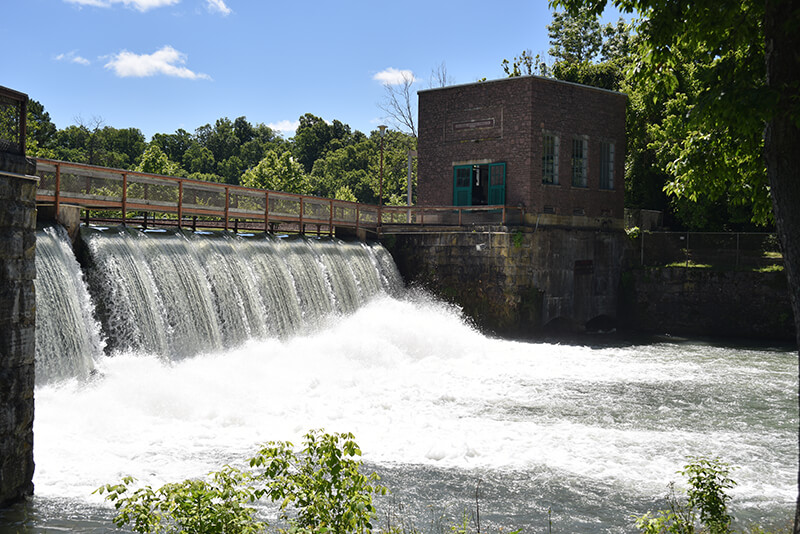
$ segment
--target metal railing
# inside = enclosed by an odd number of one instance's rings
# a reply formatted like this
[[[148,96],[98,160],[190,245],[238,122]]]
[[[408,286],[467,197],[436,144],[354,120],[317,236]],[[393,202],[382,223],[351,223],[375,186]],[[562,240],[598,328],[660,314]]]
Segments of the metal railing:
[[[271,231],[288,223],[294,230],[304,233],[308,225],[315,225],[317,232],[333,233],[334,227],[341,226],[359,229],[376,229],[379,225],[379,207],[344,201],[209,182],[43,159],[37,159],[37,174],[40,179],[36,203],[52,203],[57,211],[62,204],[76,205],[85,210],[85,219],[98,221],[142,222],[146,227],[151,214],[149,224],[182,226],[260,229]]]
[[[701,232],[641,232],[637,238],[637,257],[632,261],[642,266],[665,266],[704,267],[723,269],[748,269],[768,267],[774,265],[782,265],[783,261],[781,250],[776,234],[767,233]]]
[[[523,224],[524,212],[523,208],[504,206],[446,206],[442,207],[430,206],[382,206],[381,211],[381,223],[382,227],[411,225],[418,226],[460,226],[480,224]]]

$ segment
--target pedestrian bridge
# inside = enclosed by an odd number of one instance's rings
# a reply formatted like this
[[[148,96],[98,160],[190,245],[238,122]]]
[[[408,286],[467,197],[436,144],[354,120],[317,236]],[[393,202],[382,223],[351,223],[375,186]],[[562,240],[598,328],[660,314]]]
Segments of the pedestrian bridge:
[[[361,235],[391,233],[400,229],[478,224],[503,224],[521,219],[521,210],[503,206],[431,207],[380,206],[210,182],[38,158],[36,173],[39,179],[36,201],[39,207],[52,207],[56,215],[67,209],[79,209],[84,222],[107,224],[137,224],[143,226],[173,226],[181,228],[216,228],[231,230],[333,234],[339,229],[348,229]]]

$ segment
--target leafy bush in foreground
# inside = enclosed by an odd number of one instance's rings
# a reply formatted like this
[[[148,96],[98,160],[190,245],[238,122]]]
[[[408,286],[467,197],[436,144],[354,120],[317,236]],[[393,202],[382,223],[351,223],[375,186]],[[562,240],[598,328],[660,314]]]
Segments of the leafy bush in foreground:
[[[692,534],[701,532],[711,534],[725,534],[731,532],[731,523],[733,518],[728,512],[730,497],[726,492],[737,484],[730,478],[731,467],[717,458],[712,459],[702,458],[690,458],[690,462],[679,473],[686,477],[690,487],[685,491],[685,498],[680,498],[676,493],[671,483],[668,497],[669,509],[660,511],[653,515],[649,513],[636,520],[636,525],[644,534]]]
[[[223,534],[264,532],[268,524],[254,520],[255,508],[249,505],[264,497],[279,504],[282,519],[287,520],[291,533],[358,533],[371,530],[371,520],[375,512],[372,500],[373,493],[386,493],[386,488],[374,484],[378,479],[377,474],[363,475],[359,470],[363,462],[354,458],[362,455],[351,433],[329,434],[316,430],[306,434],[303,448],[297,454],[291,442],[268,442],[249,463],[251,471],[226,466],[220,471],[211,473],[208,480],[189,479],[179,483],[167,484],[155,490],[148,486],[127,493],[136,480],[126,476],[119,485],[108,484],[97,489],[95,493],[107,493],[106,499],[114,502],[117,513],[113,522],[119,527],[128,525],[138,533]]]

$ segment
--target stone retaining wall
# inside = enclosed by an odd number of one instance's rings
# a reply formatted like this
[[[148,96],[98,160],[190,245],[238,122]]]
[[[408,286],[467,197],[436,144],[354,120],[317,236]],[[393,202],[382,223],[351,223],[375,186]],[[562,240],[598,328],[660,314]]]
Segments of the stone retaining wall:
[[[604,326],[615,321],[617,310],[617,294],[626,237],[624,233],[556,228],[523,228],[512,230],[496,227],[476,227],[470,231],[459,229],[393,235],[384,239],[384,244],[392,254],[399,270],[407,282],[421,285],[436,294],[454,302],[485,331],[499,335],[520,338],[535,337],[550,327],[579,332],[598,324]]]
[[[772,272],[738,271],[718,271],[694,268],[663,267],[629,270],[622,275],[621,319],[628,328],[649,333],[771,339],[791,341],[795,339],[795,330],[786,274],[782,271]]]
[[[515,338],[532,338],[553,332],[570,334],[614,329],[642,333],[794,340],[794,326],[785,272],[727,271],[678,268],[625,268],[637,250],[622,232],[545,227],[514,229],[496,226],[475,228],[470,231],[458,228],[386,236],[383,241],[407,283],[421,286],[438,296],[455,303],[485,332]]]
[[[35,332],[35,237],[36,215],[35,198],[37,183],[36,177],[9,173],[0,169],[0,505],[19,499],[33,492],[33,443]],[[30,175],[34,174],[25,162],[16,161],[14,170],[24,169]]]

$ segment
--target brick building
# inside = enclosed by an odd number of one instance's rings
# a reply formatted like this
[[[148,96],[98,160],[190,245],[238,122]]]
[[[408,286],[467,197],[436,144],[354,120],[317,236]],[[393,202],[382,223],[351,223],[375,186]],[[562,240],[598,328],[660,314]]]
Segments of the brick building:
[[[418,186],[418,204],[424,206],[504,205],[524,208],[528,220],[546,218],[548,222],[579,226],[620,222],[623,217],[626,96],[621,93],[535,76],[526,76],[419,91]]]

